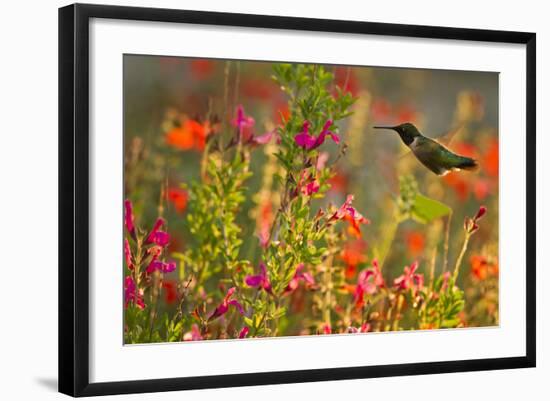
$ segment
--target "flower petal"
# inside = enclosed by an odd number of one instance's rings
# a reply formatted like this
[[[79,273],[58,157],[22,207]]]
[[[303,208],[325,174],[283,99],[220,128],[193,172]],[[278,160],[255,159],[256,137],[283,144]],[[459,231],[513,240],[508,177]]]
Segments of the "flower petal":
[[[228,304],[233,306],[238,310],[240,314],[244,315],[244,310],[242,306],[237,300],[233,299],[229,301]]]

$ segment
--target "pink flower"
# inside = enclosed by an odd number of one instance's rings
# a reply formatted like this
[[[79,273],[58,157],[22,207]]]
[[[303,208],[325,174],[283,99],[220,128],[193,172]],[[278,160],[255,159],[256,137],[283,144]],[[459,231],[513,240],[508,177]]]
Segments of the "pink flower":
[[[133,210],[132,204],[130,200],[126,199],[124,202],[125,214],[124,219],[126,228],[131,237],[135,239],[136,238],[135,227],[134,219]]]
[[[270,142],[273,137],[275,136],[276,132],[275,130],[266,133],[262,135],[256,136],[251,136],[250,141],[251,142],[256,145],[264,145]]]
[[[260,264],[260,275],[250,275],[245,277],[245,283],[250,287],[260,287],[268,293],[273,295],[271,284],[268,277],[266,265],[262,261]]]
[[[168,262],[164,262],[154,259],[149,265],[146,270],[146,273],[150,274],[151,273],[155,271],[158,271],[162,273],[168,273],[173,272],[176,268],[176,262],[172,261]]]
[[[331,137],[331,138],[335,143],[339,143],[340,139],[338,135],[330,131],[329,129],[332,124],[332,120],[327,120],[321,132],[318,137],[310,134],[309,130],[311,123],[306,120],[303,124],[302,131],[295,136],[295,143],[300,147],[306,150],[311,150],[317,148],[323,144],[327,135]]]
[[[332,329],[330,323],[324,323],[321,327],[323,334],[330,334],[332,333]]]
[[[325,168],[327,162],[330,156],[328,152],[320,152],[316,163],[316,169],[319,171]]]
[[[361,271],[358,277],[357,284],[355,289],[354,298],[355,305],[359,308],[363,306],[364,302],[364,298],[365,294],[373,294],[377,292],[379,288],[385,287],[385,283],[377,260],[373,260],[373,267],[365,270]]]
[[[133,302],[138,308],[143,309],[146,307],[143,301],[143,292],[141,289],[137,289],[135,282],[131,276],[126,276],[124,285],[125,295],[125,308],[128,308],[129,303]]]
[[[165,223],[164,219],[159,217],[156,221],[151,231],[147,237],[145,243],[147,244],[154,243],[160,246],[164,246],[168,243],[169,239],[168,234],[159,230]]]
[[[423,287],[424,281],[424,275],[415,273],[418,268],[418,263],[416,261],[409,266],[405,266],[403,274],[394,280],[394,286],[399,290],[403,290],[412,289],[415,293]]]
[[[352,235],[356,237],[360,237],[361,233],[359,224],[370,224],[370,221],[361,215],[356,209],[351,206],[354,196],[350,194],[347,196],[346,200],[338,210],[330,217],[329,221],[340,220],[347,220],[350,224],[349,231]]]
[[[132,260],[132,256],[130,247],[129,242],[126,238],[124,241],[124,248],[125,260],[127,265],[130,270],[133,270],[134,266]]]
[[[197,324],[193,324],[191,328],[191,331],[184,334],[183,339],[185,341],[199,341],[204,339],[201,335],[199,328]]]
[[[241,139],[245,129],[253,127],[255,123],[254,119],[252,117],[245,114],[243,106],[239,105],[236,112],[236,117],[232,123],[238,129],[239,135]]]
[[[228,290],[221,304],[215,309],[211,315],[208,320],[210,321],[215,319],[223,315],[228,312],[230,306],[235,307],[239,312],[239,313],[244,315],[244,310],[241,304],[237,300],[232,297],[236,289],[237,288],[233,287]]]
[[[312,175],[307,173],[307,171],[303,171],[298,182],[297,186],[296,191],[306,196],[310,196],[313,194],[318,192],[320,188],[320,185],[317,179]]]
[[[348,333],[365,333],[369,331],[370,331],[371,327],[369,323],[366,322],[362,324],[359,329],[355,327],[351,326],[348,329]]]
[[[441,288],[441,292],[443,292],[447,289],[449,282],[450,276],[451,278],[451,274],[448,270],[447,272],[443,273],[443,280]]]
[[[309,285],[316,285],[313,276],[307,272],[303,272],[304,264],[300,263],[296,268],[295,274],[288,284],[283,293],[285,295],[290,293],[297,289],[300,281],[302,280]]]
[[[248,334],[249,332],[249,328],[246,326],[244,326],[242,330],[239,333],[239,334],[238,338],[241,339],[245,338]]]

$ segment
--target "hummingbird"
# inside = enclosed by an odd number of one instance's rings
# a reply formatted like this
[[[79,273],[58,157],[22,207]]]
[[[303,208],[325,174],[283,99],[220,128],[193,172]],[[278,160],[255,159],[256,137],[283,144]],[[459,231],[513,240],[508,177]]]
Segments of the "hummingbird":
[[[396,126],[375,126],[374,129],[389,129],[397,132],[404,144],[408,146],[417,159],[427,168],[439,176],[443,176],[452,171],[465,170],[475,170],[478,166],[476,160],[468,157],[459,155],[454,153],[436,141],[421,134],[417,128],[412,123],[404,123]]]

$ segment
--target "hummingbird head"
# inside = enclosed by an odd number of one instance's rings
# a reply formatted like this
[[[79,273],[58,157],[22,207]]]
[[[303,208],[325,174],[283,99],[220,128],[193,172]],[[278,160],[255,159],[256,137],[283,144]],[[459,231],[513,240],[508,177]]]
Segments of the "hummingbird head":
[[[415,138],[422,135],[418,130],[413,124],[407,122],[396,126],[376,126],[372,128],[379,129],[388,129],[396,131],[400,136],[403,142],[408,146],[413,142]]]

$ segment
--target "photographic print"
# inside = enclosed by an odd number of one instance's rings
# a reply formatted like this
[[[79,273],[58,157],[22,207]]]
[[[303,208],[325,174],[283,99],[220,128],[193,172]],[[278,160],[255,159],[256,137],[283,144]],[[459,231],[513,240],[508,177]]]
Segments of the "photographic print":
[[[499,75],[495,72],[441,70],[170,57],[125,54],[124,59],[124,197],[121,201],[124,259],[119,267],[124,270],[124,344],[324,335],[361,335],[376,332],[475,328],[499,325]]]

